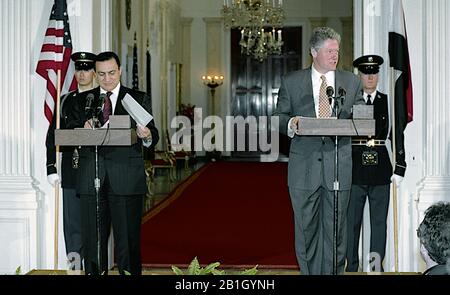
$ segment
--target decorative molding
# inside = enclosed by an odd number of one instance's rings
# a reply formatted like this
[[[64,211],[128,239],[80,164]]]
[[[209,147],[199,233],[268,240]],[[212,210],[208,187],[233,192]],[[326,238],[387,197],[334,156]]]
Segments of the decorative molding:
[[[450,193],[450,150],[449,146],[450,138],[450,103],[448,99],[450,92],[448,85],[448,78],[450,75],[450,71],[447,65],[450,61],[450,55],[448,51],[449,37],[449,27],[448,15],[450,12],[448,0],[437,0],[435,1],[428,1],[424,3],[425,13],[425,18],[424,23],[427,24],[424,34],[426,39],[425,46],[425,53],[424,72],[426,72],[425,79],[425,95],[427,103],[424,105],[425,125],[429,127],[424,129],[424,176],[420,183],[418,191],[419,195],[419,202],[425,202],[429,200],[449,199]]]
[[[31,242],[33,236],[35,240],[35,233],[33,233],[30,225],[33,224],[33,215],[19,218],[14,218],[8,217],[8,214],[2,214],[3,210],[0,209],[0,235],[2,241],[7,240],[9,241],[5,243],[1,243],[0,247],[0,251],[3,255],[6,259],[0,257],[0,274],[14,274],[14,272],[20,265],[22,272],[27,272],[37,266],[31,263],[32,251],[34,251]]]
[[[193,17],[185,18],[181,18],[182,32],[182,58],[181,62],[183,66],[182,65],[181,80],[181,102],[185,104],[190,103],[191,83],[189,83],[191,75],[191,47],[192,39],[191,37]]]
[[[222,62],[223,50],[223,19],[220,17],[210,17],[206,18],[203,18],[206,26],[206,30],[207,58],[206,56],[207,64],[207,68],[205,74],[223,75]],[[217,105],[221,106],[221,103],[217,104],[212,103],[212,101],[211,102],[210,110],[211,108],[211,114],[218,115],[216,114],[221,114],[221,110],[217,110]],[[221,101],[221,89],[216,89],[215,97]]]
[[[19,266],[25,271],[38,266],[37,213],[38,206],[37,199],[38,193],[32,173],[33,169],[32,156],[35,140],[32,134],[32,108],[35,98],[31,94],[31,85],[30,72],[32,45],[30,34],[32,22],[30,17],[32,6],[27,0],[5,0],[0,2],[1,26],[0,36],[2,41],[0,52],[0,105],[2,112],[0,120],[0,240],[5,241],[0,247],[1,254],[0,261],[0,273],[12,273]]]

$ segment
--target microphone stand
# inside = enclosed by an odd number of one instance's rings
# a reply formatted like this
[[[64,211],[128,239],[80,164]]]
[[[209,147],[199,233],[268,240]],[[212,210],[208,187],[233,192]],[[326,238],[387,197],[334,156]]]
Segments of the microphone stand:
[[[334,206],[333,216],[334,220],[333,225],[333,269],[332,274],[337,276],[337,266],[338,256],[337,252],[338,232],[338,209],[339,191],[340,187],[338,177],[338,162],[339,164],[338,155],[339,155],[338,148],[338,137],[339,136],[335,135],[335,154],[334,177],[333,187],[334,193],[334,202],[333,206]],[[333,109],[337,120],[338,119],[339,111],[339,104],[338,99],[343,97],[335,97],[334,102]]]
[[[101,188],[99,175],[98,152],[98,147],[99,146],[95,145],[95,173],[94,184],[96,200],[96,218],[97,240],[97,258],[98,268],[99,274],[102,274],[101,243],[100,210],[99,204],[100,202],[100,186]],[[98,122],[98,114],[94,108],[92,118],[92,129],[95,130]]]

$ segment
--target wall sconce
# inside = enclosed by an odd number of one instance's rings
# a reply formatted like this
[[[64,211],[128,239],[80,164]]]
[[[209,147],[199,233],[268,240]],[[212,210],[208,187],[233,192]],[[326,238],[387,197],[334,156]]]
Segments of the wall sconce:
[[[211,94],[212,106],[212,113],[214,116],[215,112],[215,88],[223,84],[224,79],[224,75],[203,75],[202,78],[203,84],[207,86],[210,90]]]

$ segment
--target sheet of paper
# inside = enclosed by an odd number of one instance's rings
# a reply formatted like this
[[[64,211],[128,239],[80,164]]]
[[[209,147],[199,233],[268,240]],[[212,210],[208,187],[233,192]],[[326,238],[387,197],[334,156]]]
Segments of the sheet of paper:
[[[146,111],[131,95],[128,94],[127,93],[122,101],[122,104],[126,110],[130,115],[136,122],[138,124],[142,126],[146,126],[153,118],[153,116]]]

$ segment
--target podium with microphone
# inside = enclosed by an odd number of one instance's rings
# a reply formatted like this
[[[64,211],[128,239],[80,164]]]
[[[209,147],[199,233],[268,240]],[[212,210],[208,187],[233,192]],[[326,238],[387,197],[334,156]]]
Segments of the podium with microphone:
[[[335,92],[333,86],[328,86],[325,90],[332,108],[332,117],[328,118],[323,118],[301,117],[301,127],[298,131],[297,135],[310,136],[332,136],[334,140],[334,174],[333,189],[334,193],[333,208],[333,275],[337,275],[337,269],[338,219],[338,211],[339,193],[340,187],[338,171],[339,165],[339,148],[338,150],[339,137],[366,136],[375,136],[375,121],[373,118],[373,105],[353,105],[352,110],[353,115],[351,119],[339,119],[343,103],[344,105],[346,92],[342,87],[339,87],[337,96],[334,96]]]

